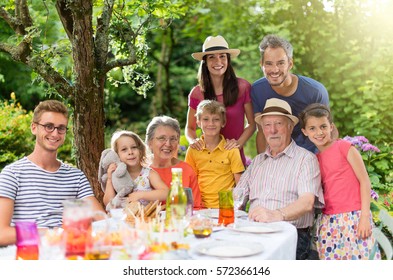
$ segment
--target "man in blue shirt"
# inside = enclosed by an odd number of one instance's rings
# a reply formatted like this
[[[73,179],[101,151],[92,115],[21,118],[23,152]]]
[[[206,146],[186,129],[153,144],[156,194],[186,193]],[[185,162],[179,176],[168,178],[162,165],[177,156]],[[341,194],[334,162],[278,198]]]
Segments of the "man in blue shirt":
[[[289,42],[275,35],[266,35],[263,39],[259,46],[261,55],[261,59],[260,64],[265,77],[261,78],[252,84],[251,95],[254,113],[255,118],[263,111],[267,99],[276,98],[286,101],[291,107],[294,116],[298,116],[301,111],[308,105],[312,103],[321,103],[329,106],[329,99],[327,90],[321,83],[311,78],[290,73],[293,66],[293,47]],[[310,151],[315,153],[317,150],[315,146],[301,131],[299,123],[293,128],[292,137],[298,145]],[[266,145],[266,141],[261,128],[259,124],[256,139],[257,150],[258,154],[265,151]]]

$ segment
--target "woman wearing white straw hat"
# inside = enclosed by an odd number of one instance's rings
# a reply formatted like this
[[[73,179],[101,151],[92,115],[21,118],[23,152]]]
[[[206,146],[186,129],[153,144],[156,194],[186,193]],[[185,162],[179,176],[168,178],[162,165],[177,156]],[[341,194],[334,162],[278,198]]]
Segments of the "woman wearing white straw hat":
[[[198,84],[191,91],[188,97],[188,109],[187,122],[185,132],[186,137],[191,147],[200,150],[203,148],[202,143],[197,136],[196,129],[197,127],[195,114],[198,104],[204,99],[216,100],[224,104],[226,108],[226,117],[227,121],[226,126],[222,128],[221,132],[227,140],[226,149],[239,148],[241,153],[243,163],[246,167],[246,162],[243,147],[247,141],[253,134],[256,128],[250,94],[251,86],[249,82],[241,78],[236,77],[235,73],[231,64],[231,59],[236,57],[240,54],[240,49],[230,49],[227,42],[221,35],[207,37],[202,47],[202,52],[193,53],[192,57],[200,62],[200,66],[198,72]],[[245,117],[248,121],[245,125]]]

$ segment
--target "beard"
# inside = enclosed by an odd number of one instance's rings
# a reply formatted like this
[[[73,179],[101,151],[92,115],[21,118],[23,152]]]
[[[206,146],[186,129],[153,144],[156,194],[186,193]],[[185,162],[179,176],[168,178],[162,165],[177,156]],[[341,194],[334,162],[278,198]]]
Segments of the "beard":
[[[266,77],[268,81],[271,86],[279,86],[283,84],[287,78],[289,74],[289,73],[286,74],[282,76],[281,75],[277,78],[281,80],[274,79],[273,81],[272,78],[270,76],[265,74],[265,78]]]

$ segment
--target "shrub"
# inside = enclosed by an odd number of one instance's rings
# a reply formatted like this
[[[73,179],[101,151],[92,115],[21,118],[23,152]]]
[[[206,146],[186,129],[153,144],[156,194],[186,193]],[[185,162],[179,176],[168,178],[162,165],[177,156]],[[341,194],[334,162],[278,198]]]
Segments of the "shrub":
[[[15,94],[12,92],[10,101],[0,102],[0,119],[2,120],[0,123],[0,169],[4,169],[4,166],[32,152],[34,147],[34,137],[30,130],[30,125],[32,117],[32,112],[27,113],[15,99]]]
[[[33,113],[32,111],[28,112],[22,108],[22,107],[16,100],[15,93],[11,93],[11,100],[0,101],[0,119],[2,120],[0,123],[0,171],[7,165],[23,157],[28,155],[33,151],[35,143],[35,136],[31,133],[30,126],[32,119]],[[67,131],[66,141],[60,148],[58,152],[60,159],[71,164],[75,163],[71,156],[73,132],[71,126],[68,133]]]

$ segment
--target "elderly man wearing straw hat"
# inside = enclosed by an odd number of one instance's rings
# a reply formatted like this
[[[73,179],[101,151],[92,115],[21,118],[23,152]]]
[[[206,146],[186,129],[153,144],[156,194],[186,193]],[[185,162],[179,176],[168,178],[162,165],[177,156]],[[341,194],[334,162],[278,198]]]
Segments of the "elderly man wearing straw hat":
[[[296,226],[298,233],[296,259],[307,259],[311,245],[311,229],[314,217],[314,203],[320,207],[324,204],[318,160],[314,154],[297,145],[291,137],[293,128],[298,122],[298,118],[292,114],[291,106],[281,99],[273,98],[268,100],[262,112],[256,115],[255,120],[262,128],[267,144],[266,150],[255,157],[250,165],[242,176],[234,191],[241,188],[245,190],[246,197],[250,202],[249,218],[256,221],[261,222],[287,221]]]
[[[227,141],[224,147],[227,151],[234,148],[239,148],[242,159],[243,165],[246,165],[246,158],[244,154],[243,147],[250,137],[253,135],[256,128],[250,93],[251,89],[251,84],[244,79],[237,77],[231,64],[231,60],[239,55],[240,49],[230,49],[227,42],[221,35],[207,37],[202,47],[202,52],[193,53],[192,57],[200,62],[198,74],[198,84],[190,92],[188,99],[188,107],[187,122],[185,130],[185,134],[191,148],[202,151],[203,143],[197,136],[196,129],[197,127],[195,114],[198,104],[203,100],[215,100],[225,105],[227,123],[220,131]],[[244,122],[246,117],[247,123]]]

